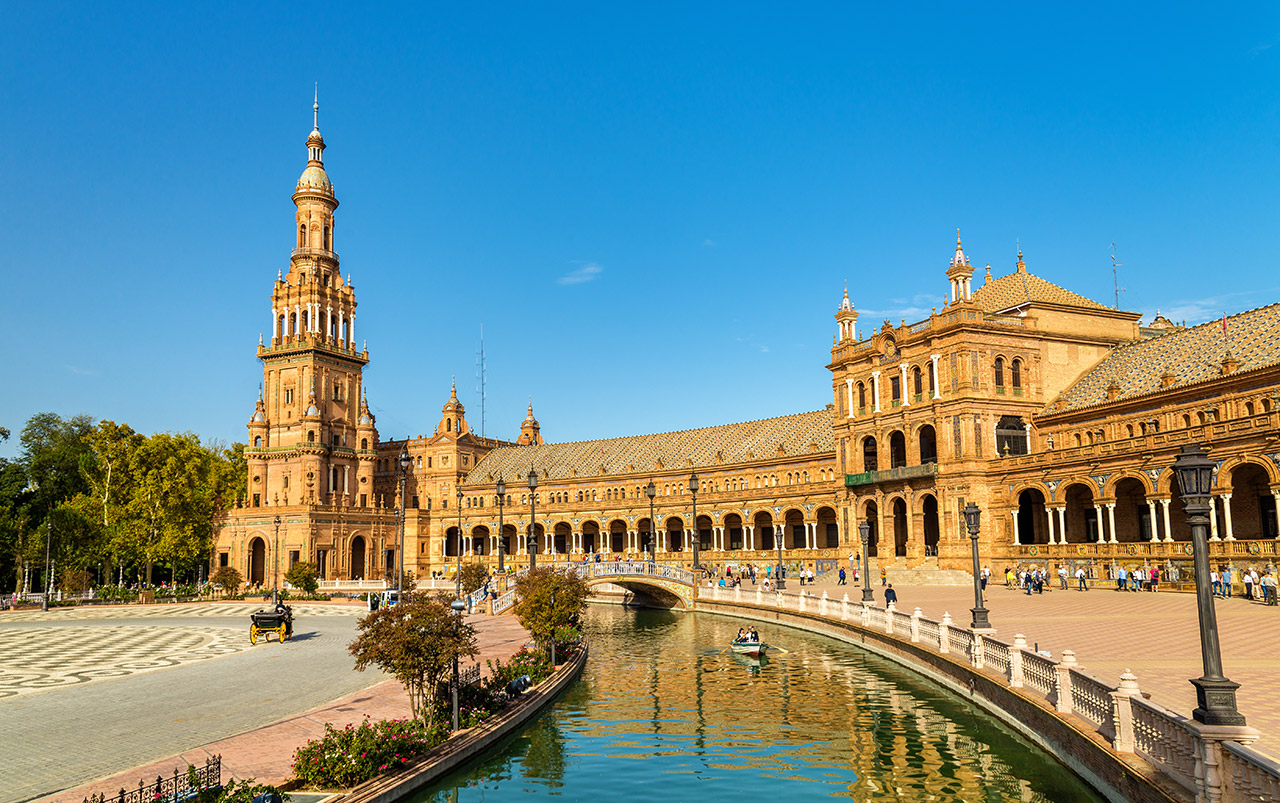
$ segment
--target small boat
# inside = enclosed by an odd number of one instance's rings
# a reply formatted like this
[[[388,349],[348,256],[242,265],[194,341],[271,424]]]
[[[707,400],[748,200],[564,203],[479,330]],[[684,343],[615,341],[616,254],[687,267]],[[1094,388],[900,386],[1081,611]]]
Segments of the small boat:
[[[733,641],[730,646],[733,653],[741,655],[758,656],[763,656],[769,647],[766,643],[758,641]]]

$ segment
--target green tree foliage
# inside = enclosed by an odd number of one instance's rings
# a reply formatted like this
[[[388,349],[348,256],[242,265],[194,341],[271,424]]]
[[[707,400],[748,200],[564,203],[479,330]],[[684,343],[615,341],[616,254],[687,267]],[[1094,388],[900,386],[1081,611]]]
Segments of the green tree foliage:
[[[237,593],[243,583],[243,579],[239,571],[235,568],[231,566],[222,566],[210,578],[211,582],[221,586],[224,592],[231,594]]]
[[[293,565],[285,575],[285,579],[291,586],[302,590],[309,595],[315,594],[318,589],[318,573],[316,567],[309,562],[299,561]]]
[[[454,660],[477,654],[475,628],[453,612],[445,598],[415,594],[395,606],[372,612],[359,621],[358,636],[348,647],[360,672],[371,666],[377,666],[400,681],[406,689],[414,716],[424,719],[429,730],[434,723],[440,686],[452,671]]]
[[[525,574],[517,580],[517,600],[514,610],[519,622],[530,634],[537,644],[550,647],[555,639],[563,640],[575,628],[591,594],[591,589],[584,580],[547,568],[541,568]]]
[[[483,586],[488,578],[488,571],[482,563],[464,563],[460,572],[460,581],[462,592],[467,595],[472,594]]]

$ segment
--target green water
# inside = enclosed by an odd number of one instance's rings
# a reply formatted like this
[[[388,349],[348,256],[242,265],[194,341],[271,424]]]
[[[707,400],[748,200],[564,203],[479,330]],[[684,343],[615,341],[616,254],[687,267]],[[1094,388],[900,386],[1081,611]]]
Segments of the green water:
[[[582,678],[542,715],[497,750],[419,795],[415,801],[498,801],[527,796],[622,803],[637,801],[807,800],[835,797],[869,801],[1098,801],[1102,799],[1048,755],[969,703],[886,661],[838,641],[760,624],[761,639],[788,650],[760,664],[722,652],[742,623],[725,617],[592,606],[586,619],[592,651]]]

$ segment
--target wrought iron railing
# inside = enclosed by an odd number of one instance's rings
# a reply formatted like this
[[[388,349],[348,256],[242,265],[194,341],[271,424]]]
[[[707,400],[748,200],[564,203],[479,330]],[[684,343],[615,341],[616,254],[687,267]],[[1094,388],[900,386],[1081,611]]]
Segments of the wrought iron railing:
[[[140,778],[136,789],[121,789],[115,794],[102,793],[92,794],[84,798],[84,803],[178,803],[192,797],[201,790],[221,787],[221,756],[208,757],[203,767],[190,766],[185,770],[174,769],[172,777],[157,776],[154,782],[146,783]]]

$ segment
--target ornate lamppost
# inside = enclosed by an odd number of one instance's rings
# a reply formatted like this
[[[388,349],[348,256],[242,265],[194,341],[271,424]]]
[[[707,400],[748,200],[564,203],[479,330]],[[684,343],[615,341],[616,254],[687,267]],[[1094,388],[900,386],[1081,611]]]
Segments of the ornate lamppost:
[[[46,530],[46,552],[44,593],[42,597],[41,607],[42,611],[48,611],[49,599],[52,585],[51,580],[52,571],[50,565],[50,546],[52,526],[51,525],[51,516],[46,516],[45,522]]]
[[[972,615],[971,630],[990,629],[988,611],[985,607],[980,582],[980,567],[978,538],[980,530],[980,522],[981,510],[975,503],[969,502],[963,510],[967,530],[971,541],[972,551],[973,578],[975,597],[975,607],[971,609]]]
[[[650,563],[653,563],[657,536],[655,519],[654,518],[654,499],[656,495],[656,487],[652,479],[645,488],[645,493],[649,500],[650,512],[649,524],[650,526],[650,544],[649,557]]]
[[[1215,609],[1209,579],[1209,561],[1206,532],[1209,524],[1210,500],[1215,464],[1199,444],[1183,446],[1172,467],[1177,479],[1192,535],[1197,604],[1203,669],[1203,676],[1189,681],[1196,687],[1198,707],[1193,710],[1193,720],[1210,725],[1244,726],[1247,720],[1236,708],[1236,690],[1240,686],[1223,675]]]
[[[775,584],[778,589],[784,588],[785,584],[783,560],[783,532],[775,525],[771,525],[774,531],[774,537],[777,554],[777,568],[775,574]]]
[[[456,543],[457,558],[455,575],[456,589],[456,597],[461,598],[461,576],[463,541],[463,534],[462,511],[464,495],[462,489],[459,487],[456,493],[458,513],[457,538]]]
[[[537,540],[536,535],[536,490],[538,482],[536,471],[531,467],[530,471],[527,476],[527,480],[530,493],[531,517],[530,528],[527,546],[530,556],[530,571],[536,569]]]
[[[503,509],[505,501],[505,496],[506,488],[504,480],[500,476],[497,482],[496,490],[498,498],[499,518],[498,549],[498,570],[499,574],[504,573],[504,538]]]
[[[700,534],[698,529],[697,518],[696,497],[699,486],[699,482],[696,472],[692,472],[688,482],[688,487],[692,497],[692,568],[695,579],[695,587],[700,578],[699,550],[700,544]]]
[[[396,603],[400,604],[403,594],[402,586],[403,576],[403,546],[405,531],[406,491],[406,481],[408,469],[413,464],[405,444],[402,448],[398,461],[400,470],[399,487],[399,494],[400,500],[397,539],[397,587]]]
[[[453,676],[451,685],[452,707],[452,723],[454,733],[459,729],[459,712],[458,697],[460,681],[459,666],[459,660],[457,654],[457,638],[462,619],[462,615],[465,605],[460,599],[455,599],[449,604],[455,613],[455,621],[454,625],[455,635],[453,666]]]
[[[275,515],[274,521],[273,562],[273,594],[272,596],[273,606],[278,604],[278,573],[279,533],[279,529],[281,522],[280,515]]]
[[[871,523],[865,519],[858,524],[862,550],[863,588],[862,599],[863,603],[874,603],[874,593],[871,587],[871,578],[869,568],[869,546]]]

